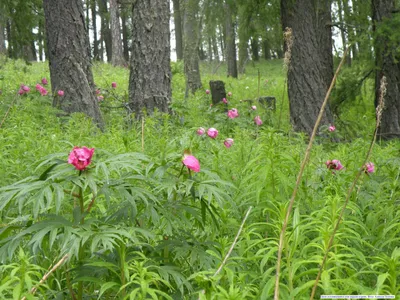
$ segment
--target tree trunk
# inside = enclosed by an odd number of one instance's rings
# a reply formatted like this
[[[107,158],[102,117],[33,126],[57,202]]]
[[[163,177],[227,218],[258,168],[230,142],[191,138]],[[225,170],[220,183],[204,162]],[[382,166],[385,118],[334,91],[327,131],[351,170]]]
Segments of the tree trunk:
[[[156,109],[162,112],[169,112],[169,106],[171,99],[171,79],[170,56],[169,4],[169,0],[152,0],[148,1],[137,1],[133,8],[132,49],[132,56],[130,69],[129,90],[130,107],[137,117],[141,117],[145,108],[147,113],[151,113]]]
[[[225,14],[226,21],[225,25],[226,31],[226,49],[227,71],[227,76],[230,77],[237,78],[238,76],[237,68],[236,53],[235,32],[234,23],[232,20],[232,12],[231,5],[225,1]]]
[[[118,5],[117,0],[110,0],[110,16],[112,44],[112,57],[111,61],[112,65],[117,66],[121,66],[125,65],[125,62],[123,54],[123,47],[121,39],[121,31],[119,18]]]
[[[174,18],[175,33],[176,49],[177,60],[182,60],[183,58],[183,45],[182,24],[181,16],[180,1],[182,0],[173,0]]]
[[[251,37],[251,43],[252,59],[255,61],[259,61],[259,48],[258,39],[257,37],[253,37],[252,39]]]
[[[199,63],[198,40],[198,23],[196,19],[196,13],[198,10],[199,0],[187,0],[185,9],[184,26],[185,33],[184,38],[185,41],[184,46],[184,68],[186,80],[186,97],[189,91],[194,94],[196,90],[200,89],[202,86],[200,75]]]
[[[94,93],[94,86],[89,53],[90,53],[89,40],[85,29],[83,8],[82,1],[78,0],[58,1],[60,0],[44,0],[43,5],[44,9],[49,57],[50,74],[52,86],[53,95],[56,95],[58,90],[63,90],[65,93],[61,101],[58,96],[54,98],[53,105],[58,106],[67,113],[82,112],[92,118],[101,128],[103,124],[101,115],[97,100]]]
[[[124,58],[127,63],[129,60],[129,54],[128,35],[128,27],[127,14],[126,9],[123,9],[121,14],[122,28],[122,32],[123,52]]]
[[[110,63],[112,58],[111,33],[109,25],[109,20],[110,18],[107,7],[107,0],[99,0],[99,10],[101,18],[101,36],[103,42],[104,42],[106,53],[108,63],[109,61]]]
[[[264,59],[266,60],[270,60],[271,58],[271,51],[269,41],[266,39],[264,39],[263,42],[263,51]]]
[[[340,25],[340,30],[343,48],[343,52],[345,52],[347,48],[347,42],[344,18],[342,13],[343,11],[342,1],[348,1],[346,0],[339,0],[337,1],[338,7],[338,17]],[[346,64],[349,66],[351,66],[351,56],[348,54],[346,57]]]
[[[91,11],[93,35],[93,56],[94,60],[98,60],[100,59],[99,54],[99,43],[97,33],[97,21],[96,2],[95,0],[91,0],[91,4],[90,2],[91,7]]]
[[[380,84],[382,77],[385,76],[387,81],[386,90],[386,94],[384,98],[384,107],[378,133],[381,138],[385,139],[400,138],[400,55],[392,50],[399,46],[399,41],[393,40],[383,31],[376,31],[376,27],[378,27],[384,22],[389,22],[392,17],[392,13],[395,9],[394,0],[372,0],[373,20],[373,29],[376,33],[375,44],[376,62],[375,97],[375,107],[378,104],[381,91]]]
[[[355,35],[353,25],[352,27],[352,22],[350,18],[351,14],[350,8],[347,0],[343,0],[343,4],[344,20],[346,24],[347,25],[351,25],[347,26],[348,38],[350,44],[351,42],[351,54],[348,55],[353,59],[357,58],[358,53],[357,48],[355,41]]]
[[[5,23],[3,18],[2,17],[2,12],[0,12],[0,55],[2,55],[6,54],[5,36],[5,30],[4,25]]]
[[[291,59],[288,71],[288,89],[290,109],[290,118],[295,131],[301,131],[311,134],[321,106],[330,82],[332,71],[328,67],[333,65],[331,61],[323,61],[329,56],[325,51],[333,44],[325,45],[331,39],[323,34],[330,34],[330,30],[325,29],[327,25],[326,20],[328,12],[323,11],[326,6],[317,9],[311,0],[281,0],[281,13],[283,30],[288,27],[292,29],[293,44],[291,50]],[[321,124],[329,124],[332,120],[332,116],[329,107],[326,107]],[[319,30],[317,26],[323,27]]]
[[[238,70],[240,74],[244,74],[245,72],[245,65],[248,59],[248,47],[249,33],[248,29],[249,25],[242,13],[239,17],[239,26],[238,30],[239,40],[239,65]]]
[[[217,41],[215,36],[215,32],[212,37],[212,39],[213,51],[215,60],[218,62],[220,61],[219,56],[218,46]]]

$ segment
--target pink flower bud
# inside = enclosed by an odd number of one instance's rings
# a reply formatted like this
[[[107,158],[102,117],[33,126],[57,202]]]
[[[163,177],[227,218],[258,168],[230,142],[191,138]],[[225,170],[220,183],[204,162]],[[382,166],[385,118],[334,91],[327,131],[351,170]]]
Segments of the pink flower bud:
[[[101,93],[100,89],[96,89],[95,92],[96,95],[99,95]]]
[[[327,168],[330,169],[336,170],[340,170],[344,168],[340,161],[335,159],[336,160],[328,160],[326,163]]]
[[[228,118],[234,119],[235,118],[239,116],[238,112],[236,108],[231,108],[233,109],[229,110],[227,114]]]
[[[229,148],[233,145],[234,141],[232,138],[227,138],[226,140],[225,138],[224,144],[226,148]]]
[[[207,135],[211,138],[215,139],[218,135],[218,130],[214,128],[209,128],[207,132]]]
[[[232,92],[228,92],[227,96],[230,97],[232,96]]]
[[[63,95],[64,97],[64,91],[62,90],[58,90],[58,93],[57,91],[58,96],[62,97]]]
[[[116,88],[117,87],[117,83],[116,82],[112,82],[111,86],[113,87],[111,88]]]
[[[254,105],[252,106],[251,107],[252,110],[256,110],[258,108]]]
[[[228,102],[226,98],[223,98],[222,101],[224,104],[228,104]]]
[[[196,132],[199,136],[201,136],[205,134],[205,129],[203,127],[199,127]]]
[[[41,81],[43,85],[47,85],[48,84],[48,80],[46,78],[42,78]]]
[[[336,129],[334,125],[330,125],[328,128],[329,131],[332,132],[336,130]]]
[[[210,90],[206,89],[205,92],[206,94],[210,94]]]
[[[200,164],[196,157],[195,157],[191,155],[184,155],[184,160],[183,158],[182,162],[188,169],[195,171],[193,172],[200,172]]]
[[[263,123],[260,117],[261,116],[256,116],[254,119],[254,121],[257,126],[261,126]]]
[[[21,85],[21,89],[25,92],[29,92],[30,90],[30,88],[29,87],[25,85]]]
[[[92,157],[95,149],[93,148],[90,149],[84,146],[85,147],[80,148],[75,146],[71,152],[70,153],[68,159],[68,163],[74,165],[74,167],[78,170],[84,170],[91,162]]]
[[[371,162],[369,162],[365,164],[364,169],[365,173],[374,173],[375,171],[375,167],[373,163]]]
[[[101,95],[97,97],[97,99],[99,102],[104,100],[104,96]]]

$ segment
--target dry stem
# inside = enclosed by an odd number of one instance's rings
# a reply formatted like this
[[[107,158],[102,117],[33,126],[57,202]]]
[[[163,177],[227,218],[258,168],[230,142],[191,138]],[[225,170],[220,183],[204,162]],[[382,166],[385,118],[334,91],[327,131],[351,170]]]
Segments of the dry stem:
[[[42,278],[39,283],[30,290],[30,294],[34,295],[40,285],[45,281],[46,281],[49,276],[59,267],[68,259],[69,255],[70,254],[66,254],[58,261],[56,265],[54,265],[52,269],[45,274]],[[20,299],[22,300],[26,300],[26,296]]]
[[[286,230],[297,192],[300,185],[303,173],[306,165],[307,165],[310,155],[312,146],[320,123],[322,119],[325,108],[328,102],[329,97],[334,86],[339,72],[345,60],[347,53],[347,48],[344,53],[341,61],[335,73],[331,83],[321,107],[308,145],[306,151],[305,156],[302,162],[299,173],[297,177],[296,184],[293,191],[286,214],[285,218],[280,235],[278,250],[278,254],[276,270],[276,276],[274,296],[274,300],[279,300],[279,292],[280,272],[282,255],[284,238]]]
[[[386,90],[386,77],[382,77],[380,91],[381,89],[379,104],[376,109],[376,124],[372,140],[369,147],[368,151],[364,160],[362,166],[359,170],[347,194],[346,199],[339,216],[331,236],[327,247],[321,264],[320,265],[318,274],[314,284],[310,298],[310,300],[314,299],[315,294],[321,274],[325,264],[330,248],[332,247],[333,241],[338,229],[348,203],[350,199],[352,193],[359,179],[365,172],[364,167],[368,160],[370,156],[374,145],[376,140],[379,125],[381,120],[382,112],[384,105],[384,97]]]

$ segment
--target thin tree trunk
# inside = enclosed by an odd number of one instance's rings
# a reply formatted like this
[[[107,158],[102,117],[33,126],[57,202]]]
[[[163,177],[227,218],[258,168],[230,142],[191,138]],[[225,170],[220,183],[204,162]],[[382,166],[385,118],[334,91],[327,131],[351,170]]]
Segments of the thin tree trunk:
[[[128,35],[128,27],[127,22],[128,24],[127,18],[127,14],[126,10],[122,10],[121,16],[122,26],[122,34],[123,50],[124,58],[127,63],[129,60],[129,54]]]
[[[132,56],[130,69],[129,90],[130,107],[137,117],[143,116],[144,111],[151,113],[156,109],[162,112],[170,112],[169,106],[171,99],[171,79],[170,56],[169,4],[169,0],[153,0],[151,1],[137,1],[133,8],[132,49]]]
[[[175,34],[176,50],[177,60],[182,60],[183,58],[183,44],[182,25],[181,10],[180,5],[180,1],[182,0],[173,0],[174,18]]]
[[[252,58],[255,61],[259,61],[259,45],[257,37],[253,37],[251,40],[251,44]]]
[[[3,17],[2,19],[1,11],[0,14],[0,55],[2,55],[6,54],[5,36],[5,30],[4,25],[5,23]]]
[[[347,48],[347,41],[346,34],[344,26],[345,26],[344,23],[343,10],[342,1],[348,1],[346,0],[339,0],[337,1],[338,7],[338,15],[340,26],[340,30],[343,48],[343,52],[345,52]],[[351,66],[351,56],[349,55],[347,55],[346,60],[346,64],[349,66]]]
[[[95,0],[91,0],[91,4],[90,2],[91,8],[91,12],[93,35],[93,59],[95,60],[99,60],[99,44],[97,32],[97,17],[96,6],[96,2]]]
[[[123,47],[121,39],[121,31],[119,18],[118,5],[117,0],[110,0],[110,10],[111,26],[112,48],[112,59],[111,61],[112,65],[117,66],[121,66],[125,65],[125,62],[123,54]]]
[[[78,112],[82,112],[90,117],[102,128],[103,122],[97,100],[95,96],[93,78],[91,69],[89,39],[86,33],[82,1],[78,0],[68,0],[63,1],[55,0],[44,0],[43,5],[44,9],[49,57],[50,74],[52,85],[52,89],[53,95],[56,95],[58,90],[64,90],[64,95],[61,102],[58,97],[54,98],[53,104],[68,113]]]
[[[263,51],[264,59],[266,60],[270,60],[271,58],[271,51],[269,41],[266,39],[264,39],[263,42]]]
[[[237,78],[238,74],[237,69],[236,52],[235,33],[234,23],[232,20],[232,10],[230,5],[226,1],[225,4],[225,14],[226,21],[225,25],[226,29],[226,49],[227,71],[227,76],[230,77]]]
[[[382,92],[381,85],[382,77],[386,77],[387,84],[385,88],[386,92],[384,99],[384,108],[382,112],[382,116],[381,123],[378,129],[378,133],[381,138],[385,139],[400,138],[400,55],[392,50],[399,45],[388,37],[386,33],[375,30],[382,22],[386,22],[393,18],[392,12],[395,10],[394,0],[372,0],[373,22],[373,29],[376,34],[374,49],[376,54],[376,66],[375,89],[375,108],[379,103],[379,99]]]
[[[107,0],[99,0],[99,10],[101,18],[101,32],[102,40],[103,40],[106,52],[107,61],[111,63],[112,56],[111,37],[111,33],[109,25],[109,21],[110,17],[108,11],[107,4]]]
[[[358,55],[357,46],[355,42],[355,35],[353,26],[352,26],[350,18],[351,14],[349,6],[347,0],[343,0],[343,4],[344,20],[347,26],[348,38],[349,42],[352,43],[351,46],[351,53],[350,57],[354,60],[357,56]]]
[[[200,75],[199,63],[198,40],[198,23],[196,19],[196,12],[198,11],[198,7],[199,3],[198,0],[187,0],[185,10],[184,25],[185,33],[184,37],[185,41],[184,46],[184,68],[186,80],[186,96],[189,90],[193,95],[196,90],[200,89],[202,86]]]
[[[212,41],[214,57],[217,62],[219,62],[220,61],[219,56],[218,46],[216,37],[215,36],[215,31],[212,37]]]

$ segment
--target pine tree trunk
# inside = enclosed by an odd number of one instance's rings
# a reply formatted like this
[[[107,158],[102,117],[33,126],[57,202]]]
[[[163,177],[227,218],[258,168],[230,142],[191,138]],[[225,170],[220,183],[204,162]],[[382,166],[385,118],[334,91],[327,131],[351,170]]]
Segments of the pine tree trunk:
[[[284,30],[287,27],[292,29],[293,43],[291,50],[291,59],[288,71],[288,88],[291,122],[295,130],[305,132],[311,134],[321,106],[330,83],[332,71],[328,66],[332,66],[332,62],[323,60],[329,56],[326,52],[330,45],[325,45],[330,38],[323,35],[331,32],[323,27],[328,26],[325,19],[328,12],[322,12],[316,9],[312,0],[281,0],[282,25]],[[322,124],[329,124],[332,120],[332,116],[329,107],[327,107],[323,116]],[[319,26],[324,28],[317,28]]]
[[[264,39],[263,42],[263,51],[264,59],[266,60],[270,60],[271,58],[271,53],[270,44],[268,40],[266,39]]]
[[[218,62],[220,61],[219,56],[218,46],[216,37],[215,36],[215,31],[212,37],[213,52],[215,60]]]
[[[236,78],[238,77],[237,66],[236,56],[236,52],[235,33],[234,24],[232,20],[232,12],[230,4],[229,4],[225,2],[225,14],[226,21],[225,25],[226,33],[226,49],[227,71],[227,76],[230,77]]]
[[[169,107],[171,99],[171,79],[170,56],[169,4],[169,0],[151,0],[149,1],[137,1],[133,8],[132,49],[132,56],[130,69],[129,90],[130,107],[137,117],[141,117],[144,109],[150,114],[156,109],[162,112],[169,112]]]
[[[249,39],[248,28],[248,23],[243,15],[239,15],[239,26],[238,30],[239,40],[239,65],[238,70],[240,74],[244,74],[245,72],[245,65],[248,59],[248,43]]]
[[[103,123],[97,100],[94,93],[94,86],[92,73],[91,69],[89,39],[86,33],[82,1],[78,0],[68,0],[63,1],[55,0],[44,0],[43,5],[44,9],[49,57],[50,74],[52,86],[53,95],[57,95],[57,90],[63,90],[65,94],[61,100],[58,96],[54,98],[53,105],[58,106],[67,113],[82,112],[92,118],[101,128]]]
[[[97,17],[96,6],[96,2],[95,0],[91,0],[91,4],[90,2],[91,7],[91,11],[93,35],[93,56],[94,60],[98,60],[100,59],[99,54],[99,43],[97,33],[97,21],[96,23]]]
[[[199,63],[198,40],[198,23],[196,19],[196,13],[198,10],[198,0],[187,0],[186,4],[184,22],[185,35],[184,37],[185,41],[184,46],[184,68],[186,80],[186,97],[189,90],[193,95],[196,90],[200,89],[202,86],[200,75]]]
[[[117,0],[110,0],[110,16],[112,44],[112,59],[111,61],[112,65],[117,66],[121,66],[125,65],[125,62],[123,54],[123,47],[121,39],[121,31],[119,18],[118,5]]]
[[[182,60],[183,58],[183,45],[182,24],[182,19],[181,15],[180,2],[182,0],[173,0],[174,18],[175,34],[176,50],[177,60]]]
[[[344,1],[348,1],[346,0],[339,0],[337,1],[338,7],[338,17],[340,24],[340,30],[343,48],[343,52],[345,52],[347,48],[347,41],[345,28],[344,21],[342,3]],[[351,66],[351,56],[349,55],[347,55],[346,60],[346,64],[349,66]]]
[[[253,37],[251,40],[251,44],[252,58],[255,61],[259,61],[259,46],[257,37]]]
[[[4,20],[1,15],[1,11],[0,14],[0,55],[2,55],[6,54],[5,36],[5,31],[4,24],[5,24]]]
[[[106,52],[107,62],[111,62],[112,57],[111,34],[109,23],[110,16],[108,12],[107,5],[107,0],[99,0],[99,10],[101,18],[101,32],[102,40],[104,43],[105,48]]]
[[[127,15],[126,8],[124,11],[123,9],[121,14],[122,28],[122,33],[123,53],[125,61],[128,62],[129,60],[129,54],[128,35]]]
[[[373,28],[377,35],[376,35],[374,48],[376,55],[375,99],[375,106],[379,105],[378,104],[381,91],[380,86],[382,77],[385,76],[387,81],[386,90],[386,94],[384,98],[384,109],[383,109],[381,122],[378,133],[382,139],[400,138],[400,55],[392,50],[399,45],[399,41],[392,41],[388,35],[382,31],[376,31],[376,27],[380,25],[384,21],[388,22],[392,17],[392,11],[394,11],[394,1],[390,0],[372,0],[373,17],[374,26]]]

